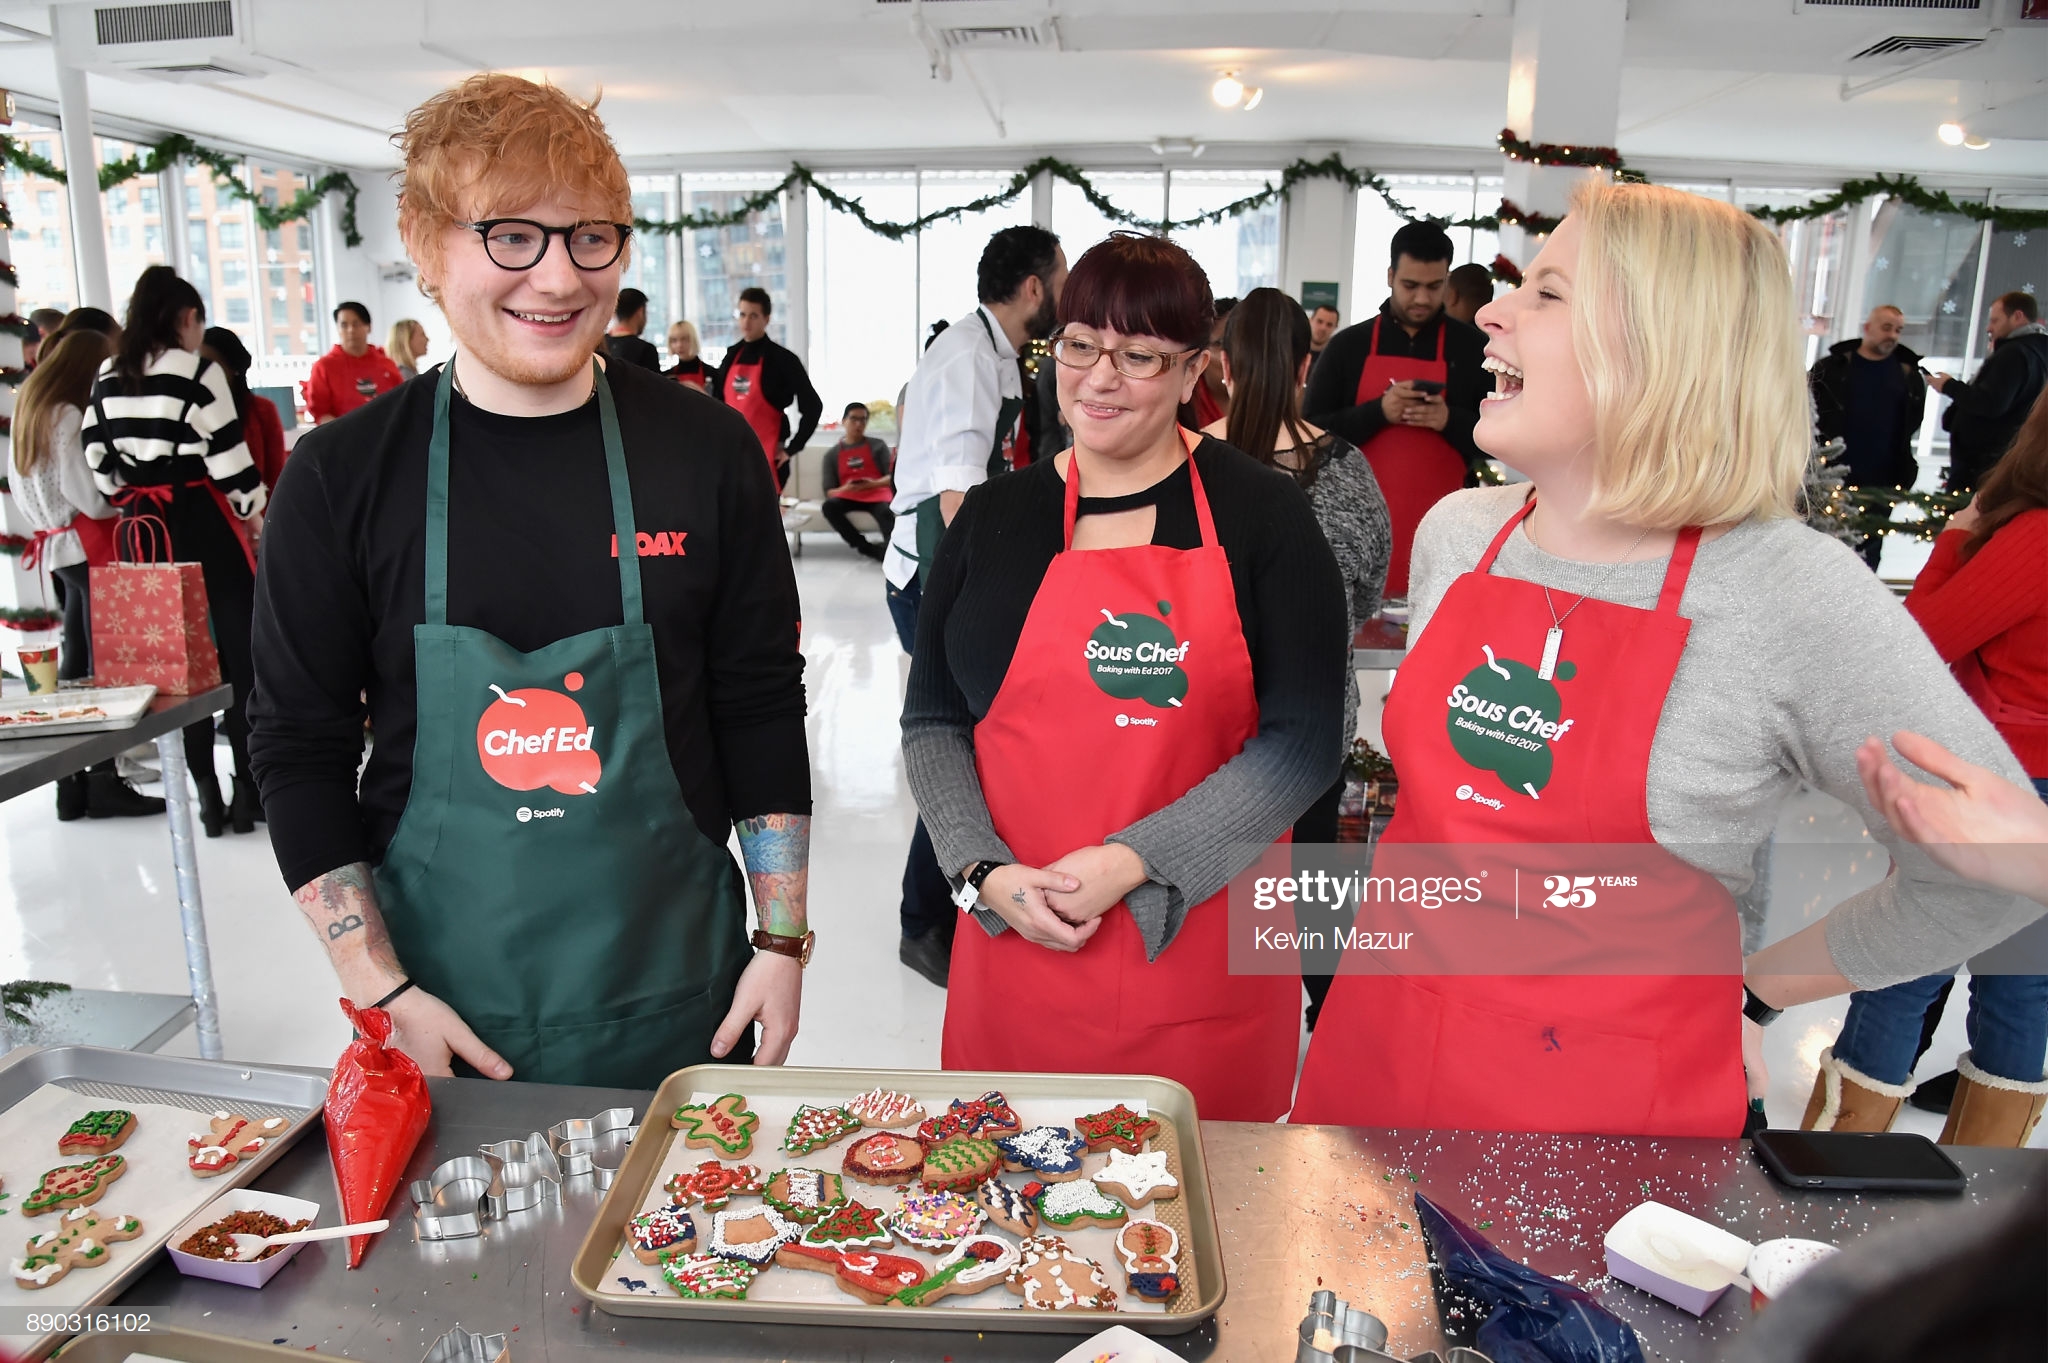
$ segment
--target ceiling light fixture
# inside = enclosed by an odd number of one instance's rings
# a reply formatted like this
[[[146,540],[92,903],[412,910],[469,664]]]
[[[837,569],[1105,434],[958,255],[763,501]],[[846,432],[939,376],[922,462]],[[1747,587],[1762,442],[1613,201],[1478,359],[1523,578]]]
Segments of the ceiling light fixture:
[[[1262,100],[1264,91],[1262,87],[1250,87],[1246,99],[1242,106],[1243,111],[1248,112],[1256,108]]]
[[[1213,102],[1222,108],[1228,109],[1237,107],[1245,98],[1246,88],[1233,72],[1226,71],[1213,84],[1210,91]]]
[[[1965,139],[1965,130],[1959,122],[1951,120],[1942,123],[1937,130],[1937,136],[1942,143],[1951,147],[1962,145]]]
[[[1981,150],[1988,148],[1991,144],[1989,139],[1980,135],[1971,134],[1965,137],[1963,145],[1966,149]]]

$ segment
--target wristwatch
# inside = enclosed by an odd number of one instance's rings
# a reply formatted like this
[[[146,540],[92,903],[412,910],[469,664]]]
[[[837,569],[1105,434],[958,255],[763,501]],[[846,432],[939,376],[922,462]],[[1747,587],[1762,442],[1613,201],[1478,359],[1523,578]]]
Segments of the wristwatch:
[[[991,861],[980,861],[969,868],[959,889],[953,894],[953,902],[963,913],[972,911],[979,902],[980,890],[985,882],[1002,864]]]
[[[757,929],[752,933],[751,944],[755,949],[793,957],[799,960],[800,966],[807,967],[812,955],[815,939],[815,931],[808,931],[800,936],[780,935]]]
[[[1761,1026],[1767,1025],[1780,1016],[1783,1010],[1770,1006],[1754,993],[1745,982],[1744,989],[1744,1006],[1743,1010],[1745,1017]]]

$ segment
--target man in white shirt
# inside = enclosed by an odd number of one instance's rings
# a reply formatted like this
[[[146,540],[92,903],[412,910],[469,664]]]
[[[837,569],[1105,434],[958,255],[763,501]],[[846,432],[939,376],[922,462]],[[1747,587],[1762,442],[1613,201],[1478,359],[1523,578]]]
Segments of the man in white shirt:
[[[913,651],[922,574],[967,491],[1008,466],[1007,454],[1025,401],[1018,359],[1024,344],[1051,334],[1068,266],[1056,235],[1041,227],[1016,225],[992,235],[977,270],[978,309],[939,334],[927,348],[903,398],[894,476],[896,520],[884,564],[887,600],[903,649]],[[921,821],[914,834],[904,876],[899,959],[935,984],[945,987],[954,922],[949,890]]]

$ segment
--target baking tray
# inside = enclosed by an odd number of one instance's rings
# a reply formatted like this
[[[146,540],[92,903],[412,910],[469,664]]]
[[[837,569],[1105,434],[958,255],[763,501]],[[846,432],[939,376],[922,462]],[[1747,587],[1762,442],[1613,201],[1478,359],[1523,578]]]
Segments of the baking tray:
[[[59,1356],[61,1363],[122,1363],[135,1353],[186,1363],[272,1363],[286,1359],[304,1360],[308,1355],[303,1351],[194,1331],[152,1326],[149,1330],[130,1333],[97,1333],[74,1339]]]
[[[1216,1314],[1226,1296],[1227,1282],[1193,1094],[1181,1084],[1159,1076],[903,1070],[704,1064],[668,1075],[646,1107],[639,1134],[571,1264],[571,1283],[599,1310],[620,1315],[862,1327],[1088,1334],[1118,1323],[1148,1334],[1184,1334]],[[971,1098],[993,1088],[1015,1100],[1067,1095],[1104,1101],[1142,1099],[1152,1112],[1172,1122],[1178,1136],[1182,1188],[1200,1300],[1186,1309],[1156,1313],[1053,1312],[961,1306],[909,1308],[867,1306],[848,1296],[843,1304],[706,1300],[618,1295],[600,1290],[624,1235],[626,1223],[642,1205],[677,1133],[666,1117],[696,1092],[734,1092],[748,1096],[837,1101],[878,1086],[909,1092],[928,1099],[941,1094]],[[774,1147],[779,1135],[765,1130],[757,1136],[756,1153],[739,1161],[756,1163]],[[1120,1282],[1119,1266],[1103,1264],[1113,1286]]]
[[[0,699],[0,740],[91,732],[130,728],[146,715],[158,689],[154,685],[128,687],[61,690],[55,693],[11,695]],[[97,705],[107,713],[102,718],[54,719],[55,710]],[[23,722],[9,718],[28,712],[53,711],[53,718]]]
[[[318,1120],[327,1093],[326,1075],[80,1045],[20,1048],[0,1060],[0,1112],[9,1109],[47,1084],[114,1106],[139,1103],[181,1107],[202,1115],[224,1108],[252,1117],[286,1117],[290,1124],[256,1156],[211,1180],[210,1195],[249,1184],[271,1166]],[[108,1305],[156,1262],[156,1252],[176,1228],[175,1223],[149,1231],[106,1268],[94,1270],[96,1291],[77,1311],[93,1311]],[[42,1337],[22,1355],[23,1361],[47,1358],[59,1341],[53,1334]],[[125,1336],[131,1350],[143,1350],[140,1336]]]

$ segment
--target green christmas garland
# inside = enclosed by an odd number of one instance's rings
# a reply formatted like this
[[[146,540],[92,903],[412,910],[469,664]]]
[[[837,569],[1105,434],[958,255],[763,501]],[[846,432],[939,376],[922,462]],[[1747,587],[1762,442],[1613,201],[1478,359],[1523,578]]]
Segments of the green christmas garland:
[[[1805,205],[1783,208],[1757,208],[1750,210],[1754,216],[1775,223],[1816,218],[1857,205],[1878,194],[1894,198],[1925,212],[1953,214],[1981,222],[1990,222],[1998,230],[2027,231],[2048,227],[2048,210],[1996,207],[1955,200],[1946,191],[1930,191],[1910,175],[1890,176],[1880,173],[1870,178],[1847,181],[1834,193]]]
[[[263,203],[260,196],[244,186],[240,179],[241,159],[198,143],[183,134],[171,134],[138,154],[99,167],[97,179],[102,192],[141,177],[155,176],[182,159],[202,163],[212,171],[219,186],[237,200],[251,203],[258,226],[267,231],[304,219],[329,192],[340,192],[345,199],[340,224],[345,243],[352,248],[362,244],[357,226],[356,209],[359,188],[350,176],[340,171],[329,172],[286,203],[274,206]],[[0,160],[30,174],[68,184],[68,174],[48,159],[32,154],[13,137],[0,133]]]

